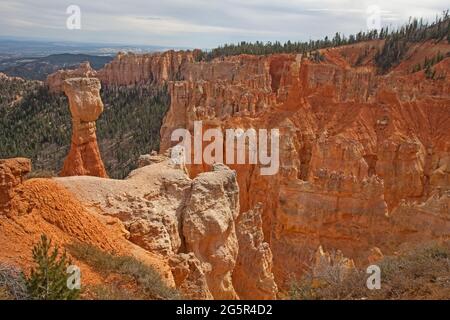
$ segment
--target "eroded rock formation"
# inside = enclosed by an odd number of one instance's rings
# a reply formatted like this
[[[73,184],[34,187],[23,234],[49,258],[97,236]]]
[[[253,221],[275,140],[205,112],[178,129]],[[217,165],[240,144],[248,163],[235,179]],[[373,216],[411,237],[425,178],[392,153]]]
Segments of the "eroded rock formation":
[[[53,93],[64,93],[64,82],[66,79],[77,78],[91,78],[97,76],[97,72],[91,67],[89,62],[85,62],[80,64],[78,68],[74,69],[70,69],[60,70],[54,73],[49,75],[46,80],[47,86],[49,87],[49,91]]]
[[[18,158],[14,159],[0,160],[0,262],[20,267],[26,273],[35,263],[32,256],[32,248],[38,241],[42,234],[46,234],[53,244],[63,248],[69,244],[85,243],[96,247],[111,254],[133,256],[154,268],[169,285],[173,287],[175,283],[168,263],[158,255],[144,250],[125,239],[126,235],[123,231],[123,225],[119,219],[98,214],[94,209],[88,209],[70,192],[62,185],[50,179],[33,179],[25,180],[23,176],[31,170],[31,160]],[[73,262],[81,268],[83,286],[111,283],[110,275],[98,273],[81,261],[71,257]]]
[[[239,192],[235,173],[222,165],[215,165],[212,172],[203,173],[194,179],[191,187],[189,199],[187,200],[182,222],[182,231],[187,251],[194,253],[206,269],[208,286],[216,299],[233,299],[237,298],[232,281],[232,273],[235,267],[239,248],[236,234],[235,223],[239,214]]]
[[[168,81],[181,80],[181,69],[185,64],[194,62],[199,53],[199,50],[189,51],[174,51],[172,50],[161,53],[142,54],[126,53],[119,53],[114,60],[106,65],[103,69],[99,70],[97,75],[104,85],[109,86],[117,86],[137,84],[147,84],[160,85]]]
[[[63,176],[86,175],[102,177],[107,177],[105,168],[101,158],[97,142],[96,131],[96,124],[95,122],[103,111],[103,104],[100,97],[100,81],[95,78],[71,78],[63,81],[63,89],[69,100],[69,105],[72,118],[72,133],[71,148],[67,157],[60,175]]]
[[[240,214],[236,224],[236,231],[239,244],[239,251],[235,268],[233,272],[233,281],[236,291],[241,299],[252,299],[265,300],[276,299],[278,290],[272,271],[272,265],[273,259],[271,250],[268,243],[264,241],[264,235],[262,229],[261,206],[257,205],[254,209]]]
[[[237,235],[236,230],[239,220],[239,189],[236,179],[236,173],[223,165],[216,165],[211,172],[203,173],[191,180],[180,166],[171,163],[168,158],[160,155],[145,156],[150,164],[132,172],[126,180],[113,180],[90,177],[76,177],[58,178],[57,181],[65,186],[87,205],[95,207],[108,216],[117,217],[123,222],[129,234],[130,241],[151,252],[160,254],[168,259],[177,286],[188,297],[195,299],[233,299],[241,297],[236,293],[235,287],[240,289],[243,298],[252,295],[244,290],[258,288],[257,295],[267,297],[274,297],[277,291],[271,270],[271,253],[267,243],[263,242],[262,230],[260,225],[251,226],[247,223],[240,227]],[[233,278],[234,271],[238,269],[236,262],[241,255],[239,270],[241,277]],[[259,257],[251,263],[254,270],[250,270],[249,261],[242,257]],[[258,270],[257,274],[249,273]],[[247,285],[238,282],[246,281]]]
[[[189,254],[183,253],[169,256],[169,262],[176,286],[184,295],[187,299],[210,300],[215,299],[209,288],[204,268],[202,264],[196,256],[191,251]]]
[[[375,41],[321,51],[324,61],[316,62],[306,56],[291,54],[260,56],[244,55],[196,63],[195,54],[188,52],[172,52],[150,55],[122,54],[97,74],[103,84],[113,86],[140,84],[157,85],[167,84],[171,97],[171,104],[161,129],[161,153],[173,147],[170,137],[175,128],[193,129],[193,122],[201,119],[205,128],[280,129],[280,170],[274,176],[261,176],[258,165],[227,165],[235,171],[239,192],[239,215],[233,206],[223,178],[208,165],[190,165],[176,169],[159,156],[142,158],[140,163],[152,165],[137,170],[124,182],[110,182],[102,188],[94,177],[64,183],[73,191],[92,204],[97,202],[102,210],[121,219],[130,233],[130,239],[144,248],[170,257],[172,270],[178,285],[197,298],[247,297],[270,298],[275,296],[277,288],[285,288],[290,275],[301,275],[319,246],[330,252],[338,250],[357,265],[364,265],[384,254],[392,254],[401,245],[449,237],[450,227],[450,81],[449,77],[450,61],[448,55],[433,67],[443,76],[435,80],[427,79],[423,71],[411,73],[409,68],[436,51],[449,52],[448,43],[426,43],[411,47],[402,63],[385,75],[378,74],[373,57],[383,41]],[[203,193],[212,191],[218,196],[213,202]],[[211,265],[221,274],[212,280]],[[216,247],[222,248],[220,254],[213,253]],[[359,62],[362,51],[367,52],[363,60]],[[138,181],[141,189],[133,186]],[[214,247],[210,241],[220,243]],[[254,295],[246,296],[250,289]]]
[[[448,57],[435,66],[444,76],[436,80],[426,79],[423,72],[411,74],[406,67],[418,62],[428,52],[431,57],[437,45],[444,51],[449,51],[448,44],[423,44],[419,56],[415,47],[406,55],[407,61],[386,75],[379,75],[373,63],[373,54],[356,67],[357,54],[367,46],[379,46],[380,42],[323,50],[324,62],[317,63],[302,55],[275,55],[264,57],[240,56],[214,60],[210,62],[188,63],[182,67],[182,81],[170,82],[171,104],[161,130],[161,151],[174,146],[169,137],[174,129],[181,127],[192,130],[194,121],[202,120],[204,128],[280,129],[280,170],[275,176],[261,176],[256,165],[230,165],[236,172],[240,190],[241,212],[246,212],[261,202],[264,235],[274,254],[274,268],[277,284],[284,286],[290,273],[301,274],[303,266],[319,245],[323,245],[327,250],[338,249],[359,264],[367,263],[370,249],[377,245],[384,253],[392,253],[398,244],[416,239],[433,239],[448,236],[450,228],[447,203],[450,186],[450,134],[450,82],[448,73],[450,61]],[[188,169],[191,177],[210,169],[205,165],[189,165]],[[436,194],[441,194],[439,211],[428,199],[435,199]],[[404,203],[418,202],[413,208],[406,209]],[[423,216],[429,212],[432,217],[425,224]],[[404,236],[413,230],[409,237]]]

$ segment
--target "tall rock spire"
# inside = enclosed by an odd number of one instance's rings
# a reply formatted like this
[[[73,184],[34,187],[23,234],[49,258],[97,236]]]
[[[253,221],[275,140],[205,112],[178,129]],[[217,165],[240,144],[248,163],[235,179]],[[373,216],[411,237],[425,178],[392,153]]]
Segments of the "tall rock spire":
[[[69,100],[70,111],[72,116],[72,139],[70,152],[65,161],[60,175],[65,176],[86,175],[90,176],[107,177],[107,174],[101,158],[96,136],[96,121],[102,112],[104,107],[100,97],[100,81],[95,78],[72,78],[64,81],[63,85],[63,89]]]

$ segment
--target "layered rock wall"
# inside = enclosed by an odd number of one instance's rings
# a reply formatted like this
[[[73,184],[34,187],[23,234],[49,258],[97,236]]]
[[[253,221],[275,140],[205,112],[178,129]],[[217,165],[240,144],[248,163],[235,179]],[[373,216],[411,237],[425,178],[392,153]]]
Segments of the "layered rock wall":
[[[257,165],[228,165],[236,171],[240,190],[241,212],[246,212],[261,202],[264,235],[274,254],[274,271],[279,285],[285,284],[290,273],[301,274],[303,267],[318,246],[323,245],[327,249],[338,249],[357,263],[364,264],[372,247],[379,246],[383,252],[393,252],[395,245],[416,239],[435,239],[445,235],[431,231],[449,223],[432,218],[428,226],[424,226],[419,215],[413,215],[404,221],[395,216],[399,211],[395,209],[403,202],[427,203],[427,199],[440,192],[445,200],[448,196],[444,191],[449,190],[450,111],[449,80],[448,75],[438,80],[427,80],[422,73],[412,74],[398,70],[379,76],[372,62],[356,67],[351,64],[342,48],[323,50],[324,62],[316,63],[300,55],[276,55],[264,57],[238,56],[210,62],[187,64],[183,69],[183,81],[170,82],[171,104],[161,130],[161,151],[167,150],[175,143],[169,140],[173,130],[180,127],[192,130],[194,121],[201,120],[205,128],[280,129],[280,170],[275,176],[261,176]],[[191,165],[187,167],[192,178],[209,167],[204,165]],[[403,237],[414,220],[423,228],[414,228],[415,237]],[[449,57],[435,67],[449,71]]]
[[[212,205],[216,213],[211,219],[227,253],[227,269],[220,269],[223,276],[213,284],[205,264],[214,265],[214,261],[202,256],[202,251],[209,252],[209,246],[197,251],[198,240],[190,248],[180,227],[180,216],[190,201],[193,184],[184,178],[168,184],[163,180],[160,191],[146,197],[151,204],[156,199],[164,199],[163,193],[176,193],[178,201],[166,201],[162,206],[176,213],[168,215],[166,209],[153,214],[151,222],[139,219],[140,214],[122,213],[124,220],[136,221],[128,225],[135,242],[150,250],[155,250],[172,256],[180,286],[192,289],[192,273],[203,279],[197,282],[199,297],[245,297],[250,287],[260,299],[273,297],[275,285],[270,276],[272,251],[275,280],[279,287],[286,287],[290,275],[301,275],[320,245],[327,250],[339,250],[357,264],[364,264],[371,259],[373,247],[389,255],[399,246],[407,243],[448,237],[449,230],[450,148],[450,81],[448,73],[450,62],[448,57],[434,66],[443,76],[436,80],[427,79],[423,71],[411,73],[402,66],[420,61],[415,49],[407,53],[405,61],[386,75],[379,75],[373,62],[373,52],[360,64],[355,63],[362,50],[361,45],[351,46],[322,50],[324,61],[317,63],[305,56],[292,54],[261,56],[242,55],[205,62],[196,62],[195,54],[188,52],[171,52],[151,55],[122,54],[97,74],[103,84],[112,86],[144,84],[160,86],[167,84],[171,97],[171,104],[161,129],[161,152],[166,151],[175,144],[169,139],[176,128],[194,129],[194,121],[201,120],[205,128],[279,129],[280,133],[280,168],[276,175],[262,177],[258,165],[249,164],[241,165],[228,164],[236,173],[236,180],[239,186],[239,225],[229,229],[227,241],[223,239],[224,221],[235,215],[234,209],[219,210]],[[211,170],[211,165],[187,165],[189,175],[201,190],[202,173]],[[249,260],[238,251],[237,255],[227,243],[235,243],[236,239],[259,266],[255,274],[249,275]],[[420,55],[433,56],[433,46],[438,45],[444,51],[449,51],[448,44],[422,44]],[[210,229],[203,224],[201,215],[192,213],[201,226],[198,235]],[[262,226],[250,236],[246,233],[252,223]],[[195,196],[202,199],[196,207],[210,202],[200,192]],[[233,269],[232,290],[228,274]],[[375,42],[368,44],[375,48],[382,44]],[[252,282],[240,282],[247,277]]]
[[[122,86],[138,84],[147,84],[160,85],[168,81],[181,80],[181,69],[185,64],[194,62],[195,58],[200,53],[197,51],[175,51],[171,50],[163,53],[141,54],[127,53],[119,53],[113,61],[109,63],[96,74],[105,86]]]

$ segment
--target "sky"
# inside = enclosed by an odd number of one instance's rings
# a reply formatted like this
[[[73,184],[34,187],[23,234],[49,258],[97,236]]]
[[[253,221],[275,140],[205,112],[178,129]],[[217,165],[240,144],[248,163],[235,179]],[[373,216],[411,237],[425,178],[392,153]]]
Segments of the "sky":
[[[212,48],[225,43],[235,43],[241,41],[306,41],[334,35],[337,31],[347,35],[368,29],[373,21],[379,21],[382,26],[388,25],[397,26],[406,22],[410,16],[421,17],[431,20],[449,7],[448,0],[402,0],[398,1],[390,0],[371,1],[359,0],[227,0],[166,0],[162,1],[148,0],[52,0],[0,0],[0,36],[45,40],[142,45],[151,45],[199,48]],[[80,29],[68,29],[66,21],[72,15],[65,12],[70,5],[76,5],[80,10]],[[373,20],[373,15],[379,12],[379,20]]]

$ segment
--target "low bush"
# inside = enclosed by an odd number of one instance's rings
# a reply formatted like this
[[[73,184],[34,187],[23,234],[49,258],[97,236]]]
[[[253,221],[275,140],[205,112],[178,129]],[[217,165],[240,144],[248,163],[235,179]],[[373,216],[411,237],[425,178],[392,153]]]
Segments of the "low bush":
[[[396,299],[450,299],[450,243],[429,243],[421,246],[411,251],[398,256],[387,256],[377,264],[381,270],[381,290],[369,290],[366,286],[366,281],[369,275],[363,270],[354,269],[337,282],[333,270],[321,273],[320,277],[315,276],[310,272],[306,272],[299,281],[292,281],[289,290],[289,299],[304,300],[314,299],[323,300],[346,299],[375,299],[379,300]]]
[[[1,263],[0,266],[0,300],[23,300],[28,299],[28,294],[26,286],[25,279],[22,272],[17,268],[13,266],[6,264]]]

